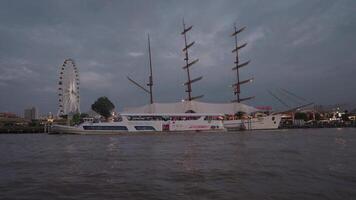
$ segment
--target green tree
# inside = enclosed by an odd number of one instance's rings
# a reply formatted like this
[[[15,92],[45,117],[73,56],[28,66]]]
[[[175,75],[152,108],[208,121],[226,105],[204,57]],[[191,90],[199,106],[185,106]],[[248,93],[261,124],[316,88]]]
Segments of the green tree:
[[[111,114],[115,107],[113,103],[106,97],[105,96],[97,99],[91,106],[92,110],[93,110],[99,114],[107,119],[107,118],[111,116]]]
[[[81,120],[81,117],[79,113],[77,113],[72,116],[71,124],[79,124]]]
[[[308,121],[308,117],[306,113],[301,112],[297,112],[296,114],[295,112],[295,119],[301,120]]]

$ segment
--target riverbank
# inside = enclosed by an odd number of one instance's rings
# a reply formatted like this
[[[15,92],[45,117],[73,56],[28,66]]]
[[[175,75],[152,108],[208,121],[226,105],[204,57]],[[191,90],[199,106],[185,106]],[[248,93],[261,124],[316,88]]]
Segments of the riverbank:
[[[44,133],[44,127],[40,126],[41,127],[1,127],[0,130],[0,134],[22,134],[27,133],[25,134],[40,133]]]
[[[297,129],[314,128],[354,128],[356,127],[356,123],[355,121],[341,122],[343,121],[327,122],[318,122],[319,121],[315,122],[302,124],[282,124],[280,125],[280,129]]]

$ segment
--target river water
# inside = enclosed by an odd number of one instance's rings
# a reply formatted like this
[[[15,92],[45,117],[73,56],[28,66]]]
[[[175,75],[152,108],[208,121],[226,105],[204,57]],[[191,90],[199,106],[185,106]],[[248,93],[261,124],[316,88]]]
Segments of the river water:
[[[356,199],[356,129],[320,129],[263,131],[236,133],[157,134],[124,135],[93,135],[89,136],[67,135],[26,134],[14,135],[0,134],[0,199],[146,199],[295,199]]]

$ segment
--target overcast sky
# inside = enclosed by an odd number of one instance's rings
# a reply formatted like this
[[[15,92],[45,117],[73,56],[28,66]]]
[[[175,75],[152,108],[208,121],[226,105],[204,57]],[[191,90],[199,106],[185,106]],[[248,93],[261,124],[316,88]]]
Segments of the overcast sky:
[[[192,48],[192,58],[200,58],[199,62],[192,67],[193,78],[202,75],[205,79],[193,85],[193,95],[204,94],[203,102],[227,102],[234,98],[230,86],[235,79],[232,69],[234,56],[231,52],[233,48],[233,38],[229,37],[232,32],[234,22],[240,27],[248,26],[239,38],[240,43],[248,41],[248,45],[241,53],[241,60],[251,60],[250,66],[241,69],[241,79],[254,78],[254,83],[242,86],[241,96],[257,96],[247,103],[254,106],[271,105],[278,109],[282,105],[266,92],[270,90],[293,105],[293,101],[278,90],[284,88],[312,102],[322,104],[351,103],[356,101],[356,86],[355,82],[356,66],[356,0],[275,0],[271,1],[257,0],[229,0],[171,1],[167,0],[157,1],[144,0],[114,1],[105,0],[91,1],[26,1],[2,0],[0,6],[0,111],[11,111],[21,114],[26,107],[37,106],[41,113],[52,112],[57,114],[57,86],[59,69],[65,58],[73,58],[76,62],[80,72],[81,111],[87,111],[92,103],[100,96],[108,96],[120,111],[126,106],[136,106],[148,103],[148,96],[127,81],[126,76],[132,76],[139,82],[147,82],[148,66],[147,43],[147,32],[151,37],[151,43],[154,74],[155,100],[159,102],[179,101],[186,96],[183,85],[187,75],[181,68],[184,64],[182,49],[184,44],[181,34],[183,16],[188,25],[195,25],[189,35],[189,40],[197,42]]]

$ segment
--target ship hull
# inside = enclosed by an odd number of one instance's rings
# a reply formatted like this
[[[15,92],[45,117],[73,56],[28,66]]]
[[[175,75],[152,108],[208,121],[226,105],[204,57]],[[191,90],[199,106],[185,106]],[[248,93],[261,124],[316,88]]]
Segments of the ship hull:
[[[130,121],[125,118],[120,122],[110,122],[90,123],[86,123],[76,126],[52,125],[50,133],[55,134],[55,133],[62,134],[119,134],[138,133],[142,133],[169,132],[217,132],[226,131],[221,120],[204,120],[202,117],[198,120],[187,120],[158,121]]]
[[[263,130],[278,129],[281,119],[281,115],[277,114],[278,115],[271,115],[262,117],[258,117],[250,119],[229,120],[223,122],[225,128],[229,131],[251,130]]]
[[[216,132],[216,133],[220,132],[224,132],[227,130],[223,129],[219,129],[199,130],[171,130],[151,131],[127,131],[107,130],[84,130],[80,128],[76,127],[67,126],[63,126],[53,125],[51,129],[50,134],[65,134],[86,135],[118,135],[139,134],[160,133],[195,133],[199,132],[204,133]]]

